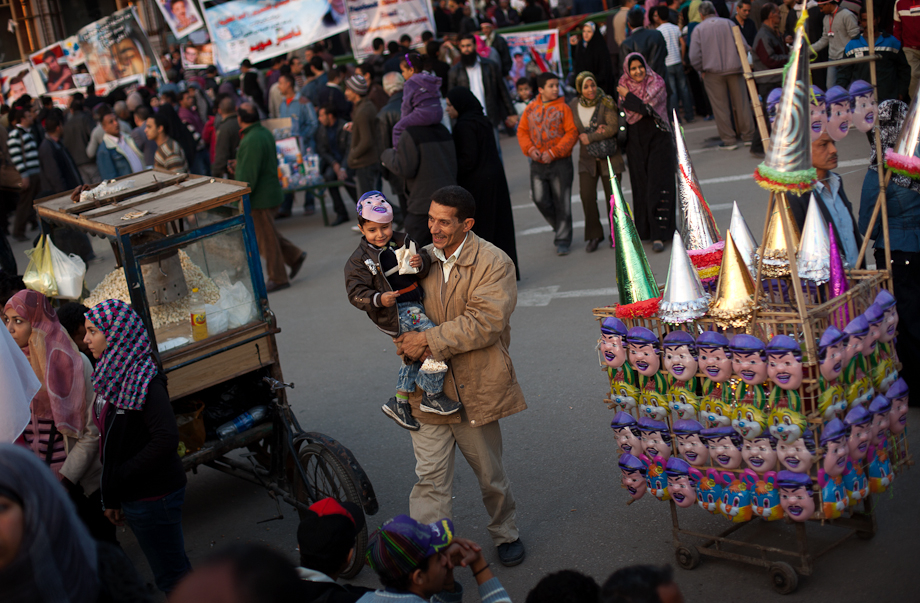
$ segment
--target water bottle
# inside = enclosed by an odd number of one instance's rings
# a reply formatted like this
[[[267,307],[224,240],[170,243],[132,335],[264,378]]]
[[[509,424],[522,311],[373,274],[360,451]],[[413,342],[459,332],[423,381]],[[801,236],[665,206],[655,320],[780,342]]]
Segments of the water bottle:
[[[224,424],[218,428],[217,433],[220,439],[223,440],[245,431],[251,428],[262,421],[268,415],[268,406],[260,405],[250,409],[234,419]]]

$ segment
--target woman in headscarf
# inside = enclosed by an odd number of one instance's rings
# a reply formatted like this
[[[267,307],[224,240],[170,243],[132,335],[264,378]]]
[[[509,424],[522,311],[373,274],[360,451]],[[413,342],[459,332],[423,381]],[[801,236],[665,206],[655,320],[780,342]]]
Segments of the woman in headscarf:
[[[118,300],[106,300],[87,312],[85,341],[93,355],[99,359],[92,377],[95,394],[92,416],[102,435],[102,498],[106,517],[116,525],[129,524],[151,566],[158,589],[168,594],[191,568],[184,547],[181,518],[186,482],[185,472],[178,456],[179,435],[164,377],[159,371],[151,355],[150,340],[141,319],[128,304]]]
[[[143,603],[151,600],[145,585],[124,553],[112,544],[96,542],[78,519],[71,504],[49,470],[35,456],[19,446],[0,444],[0,601],[38,603],[94,603],[98,602]]]
[[[115,529],[101,515],[99,484],[101,468],[98,456],[98,432],[91,421],[92,388],[88,385],[93,370],[89,360],[80,353],[45,296],[32,290],[22,290],[9,299],[4,309],[4,321],[8,331],[24,354],[41,384],[41,388],[31,401],[29,422],[17,442],[31,449],[36,456],[50,466],[54,474],[67,490],[94,538],[116,543]]]
[[[604,234],[602,223],[598,212],[596,188],[598,178],[602,182],[606,203],[605,222],[609,215],[611,191],[610,176],[607,162],[608,156],[619,184],[624,167],[621,151],[619,147],[604,157],[595,157],[588,150],[589,145],[606,140],[614,142],[619,126],[618,111],[613,98],[597,85],[596,79],[591,72],[585,71],[577,75],[575,84],[578,95],[570,104],[581,144],[578,163],[579,187],[585,218],[585,229],[586,251],[590,253],[596,250],[603,240]]]
[[[600,88],[604,90],[612,90],[615,84],[613,68],[610,58],[610,53],[603,37],[596,33],[596,24],[590,20],[582,25],[581,31],[582,35],[580,39],[576,34],[571,35],[569,39],[573,64],[573,72],[578,73],[588,71],[595,75],[595,80]]]
[[[892,177],[886,189],[892,277],[897,311],[900,318],[896,348],[899,360],[906,367],[914,367],[920,359],[920,182],[903,175],[889,172]],[[871,146],[870,165],[863,182],[859,211],[858,229],[866,236],[869,223],[879,193],[878,159],[874,133],[871,129],[867,134]],[[894,146],[908,112],[908,106],[899,100],[886,100],[878,105],[877,120],[882,147],[882,157]],[[871,236],[874,240],[876,264],[880,268],[885,266],[884,238],[881,234],[881,213],[876,220]],[[920,391],[920,380],[915,372],[905,370],[901,374],[910,388]]]
[[[476,202],[475,224],[472,229],[477,235],[502,249],[514,262],[518,281],[520,277],[518,266],[513,218],[510,195],[502,162],[499,156],[491,123],[485,116],[480,102],[467,87],[455,87],[448,92],[446,104],[448,114],[456,121],[452,133],[455,145],[458,166],[457,183],[472,194]]]
[[[626,146],[634,210],[633,214],[638,234],[642,240],[653,240],[653,250],[657,252],[664,251],[664,241],[669,241],[673,233],[673,220],[675,197],[675,184],[673,173],[674,150],[666,112],[667,95],[665,81],[649,67],[641,53],[631,53],[624,59],[624,73],[621,77],[617,88],[621,107],[625,108],[628,141]]]
[[[0,381],[3,385],[4,391],[0,398],[0,443],[11,443],[17,440],[31,420],[30,402],[41,388],[41,384],[34,372],[28,360],[14,340],[7,329],[0,329]]]

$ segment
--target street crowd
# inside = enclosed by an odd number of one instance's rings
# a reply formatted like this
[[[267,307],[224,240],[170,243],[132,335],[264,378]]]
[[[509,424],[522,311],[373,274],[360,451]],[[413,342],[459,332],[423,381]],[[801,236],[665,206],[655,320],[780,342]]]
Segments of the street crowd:
[[[550,8],[544,0],[528,0],[520,15],[507,1],[468,4],[451,0],[434,5],[436,32],[427,32],[416,49],[407,35],[398,42],[374,41],[374,53],[357,65],[337,64],[325,42],[259,66],[244,60],[238,77],[221,78],[215,69],[184,73],[175,52],[163,56],[167,82],[150,79],[137,89],[74,95],[66,111],[27,95],[0,110],[0,214],[5,232],[0,255],[0,299],[6,331],[0,332],[1,413],[18,397],[32,402],[15,445],[0,445],[0,601],[147,601],[152,596],[118,546],[114,526],[127,524],[136,536],[160,590],[174,601],[460,601],[463,593],[458,569],[468,567],[483,602],[510,601],[476,542],[455,535],[451,519],[454,457],[458,448],[478,478],[498,560],[508,567],[523,562],[526,554],[516,523],[516,504],[502,461],[500,420],[527,408],[508,350],[520,268],[500,137],[514,135],[529,164],[532,200],[552,229],[555,253],[568,256],[573,242],[571,195],[576,173],[585,217],[584,250],[594,253],[603,242],[611,194],[628,168],[637,234],[661,252],[673,234],[676,190],[675,173],[673,121],[715,120],[722,150],[763,154],[734,36],[736,26],[756,71],[784,67],[794,25],[806,13],[815,49],[833,60],[865,52],[866,8],[854,2],[689,1],[623,0],[621,10],[601,23],[585,22],[569,36],[570,74],[540,73],[511,50],[495,28],[603,10],[600,0],[575,0]],[[350,503],[322,499],[304,513],[297,535],[299,567],[275,552],[248,544],[228,548],[190,570],[180,522],[186,479],[177,451],[179,440],[166,383],[151,356],[150,337],[131,306],[112,299],[90,310],[75,302],[56,309],[42,294],[25,289],[6,237],[27,242],[37,227],[34,199],[69,192],[154,167],[248,182],[251,210],[269,293],[292,286],[308,255],[280,234],[275,225],[295,212],[295,195],[279,183],[274,134],[261,121],[288,117],[302,149],[319,156],[324,186],[303,190],[303,212],[311,215],[328,191],[336,227],[353,221],[364,237],[345,269],[348,299],[392,338],[408,366],[431,358],[449,366],[439,382],[404,368],[385,413],[411,432],[419,479],[409,496],[409,515],[398,515],[374,531],[367,551],[354,549],[365,515]],[[920,20],[904,0],[875,4],[882,153],[894,144],[920,73]],[[920,244],[913,226],[920,217],[919,185],[896,175],[887,189],[896,298],[902,318],[899,357],[920,356],[915,322]],[[526,601],[681,601],[669,567],[635,566],[615,571],[602,586],[574,571],[546,575],[532,590]],[[857,218],[838,177],[835,142],[825,134],[812,143],[819,206],[853,266],[879,186],[877,171],[868,170]],[[382,590],[354,588],[336,582],[356,554],[381,578]],[[57,228],[53,236],[60,249],[95,261],[86,235]],[[418,246],[415,277],[394,276],[396,253],[413,240]],[[815,74],[830,86],[867,78],[862,64]],[[801,228],[808,200],[790,196],[790,205]],[[782,79],[757,80],[763,99]],[[606,201],[598,205],[598,179]]]

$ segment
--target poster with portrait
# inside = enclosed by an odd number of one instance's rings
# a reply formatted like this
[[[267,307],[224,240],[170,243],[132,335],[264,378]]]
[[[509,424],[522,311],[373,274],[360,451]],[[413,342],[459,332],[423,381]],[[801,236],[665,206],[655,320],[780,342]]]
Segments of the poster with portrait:
[[[131,83],[143,84],[145,77],[149,75],[156,75],[162,77],[162,69],[146,35],[140,25],[133,7],[115,13],[82,28],[77,35],[79,45],[83,52],[88,70],[98,90],[108,90]]]
[[[255,63],[288,53],[348,29],[345,0],[233,0],[222,2],[212,0],[203,3],[206,22],[213,46],[215,61],[219,70],[224,73],[236,71],[245,58]]]
[[[513,61],[512,69],[509,74],[510,81],[515,81],[521,77],[531,77],[544,72],[562,73],[559,45],[558,30],[542,30],[540,31],[505,33],[500,34],[508,44]]]
[[[46,92],[41,80],[34,72],[29,63],[23,63],[0,71],[0,91],[4,104],[11,105],[20,97],[27,93],[35,99]]]
[[[73,77],[73,72],[68,62],[61,43],[56,43],[28,56],[35,72],[42,81],[48,93],[56,93],[75,90],[76,86]]]
[[[182,39],[192,32],[202,28],[204,24],[201,16],[198,11],[195,0],[155,0],[156,5],[158,6],[166,22],[177,39]]]
[[[372,53],[372,44],[374,39],[380,37],[386,42],[397,41],[404,34],[412,37],[412,47],[421,44],[421,34],[425,31],[436,31],[427,0],[406,0],[396,3],[386,0],[346,0],[350,27],[349,31],[355,56],[359,60]]]
[[[183,68],[187,70],[204,69],[214,64],[213,46],[210,42],[203,44],[180,44],[180,49]]]

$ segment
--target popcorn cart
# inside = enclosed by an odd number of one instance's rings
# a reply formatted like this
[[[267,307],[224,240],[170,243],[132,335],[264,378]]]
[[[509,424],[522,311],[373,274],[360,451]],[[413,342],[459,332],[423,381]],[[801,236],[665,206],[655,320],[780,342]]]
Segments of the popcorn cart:
[[[314,501],[327,497],[352,501],[372,516],[379,508],[371,482],[349,449],[327,435],[303,431],[290,407],[286,390],[295,384],[284,383],[276,338],[280,330],[268,302],[249,204],[249,188],[247,183],[152,169],[102,183],[73,201],[70,193],[41,199],[35,203],[45,235],[57,227],[65,227],[110,240],[118,267],[92,288],[84,302],[89,308],[110,297],[129,302],[146,324],[157,363],[168,378],[168,387],[180,432],[180,454],[186,469],[195,472],[202,464],[265,487],[278,504],[278,518],[282,517],[279,498],[302,512]],[[346,570],[345,577],[357,576],[363,564],[358,559]],[[367,544],[366,528],[358,537],[360,551]]]

